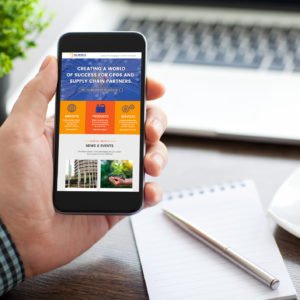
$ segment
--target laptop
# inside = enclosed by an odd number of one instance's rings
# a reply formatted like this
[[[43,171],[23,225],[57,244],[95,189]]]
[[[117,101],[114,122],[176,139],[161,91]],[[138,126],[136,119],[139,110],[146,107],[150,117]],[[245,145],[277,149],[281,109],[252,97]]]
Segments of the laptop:
[[[187,1],[165,1],[165,5],[161,5],[162,1],[144,1],[144,5],[128,3],[121,14],[116,29],[121,30],[136,30],[144,33],[148,41],[149,49],[149,65],[148,74],[164,82],[168,92],[161,104],[169,116],[168,133],[227,138],[292,143],[300,143],[300,15],[297,11],[300,7],[299,1],[275,0],[205,1],[201,0]]]
[[[180,0],[174,1],[146,0],[134,1],[92,1],[92,7],[87,12],[80,12],[77,18],[78,28],[72,25],[72,30],[121,30],[140,31],[146,36],[148,43],[148,75],[162,81],[167,89],[166,95],[158,102],[168,114],[169,124],[167,132],[174,134],[236,139],[281,143],[300,144],[300,2],[296,0]],[[78,26],[79,18],[84,26]]]

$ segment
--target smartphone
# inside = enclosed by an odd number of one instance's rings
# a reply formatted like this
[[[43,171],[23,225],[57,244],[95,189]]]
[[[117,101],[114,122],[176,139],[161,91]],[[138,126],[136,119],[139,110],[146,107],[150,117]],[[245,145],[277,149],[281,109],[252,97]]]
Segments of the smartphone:
[[[142,34],[135,32],[109,32],[105,33],[66,33],[60,39],[58,45],[58,82],[55,107],[54,175],[53,194],[54,205],[57,210],[64,213],[93,214],[130,214],[139,210],[143,206],[144,172],[144,140],[145,100],[145,69],[146,41]]]

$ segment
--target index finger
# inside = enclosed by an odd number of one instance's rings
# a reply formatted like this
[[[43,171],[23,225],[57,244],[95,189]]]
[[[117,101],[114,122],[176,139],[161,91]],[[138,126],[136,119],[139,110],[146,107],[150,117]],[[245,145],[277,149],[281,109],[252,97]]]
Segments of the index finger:
[[[146,84],[146,88],[147,100],[154,100],[158,98],[162,97],[165,92],[165,89],[163,85],[157,81],[154,80],[150,78],[147,78]]]

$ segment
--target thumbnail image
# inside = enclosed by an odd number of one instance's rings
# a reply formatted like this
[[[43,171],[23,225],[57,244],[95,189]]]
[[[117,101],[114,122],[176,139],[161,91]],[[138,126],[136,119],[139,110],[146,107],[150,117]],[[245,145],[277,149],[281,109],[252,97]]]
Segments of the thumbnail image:
[[[97,183],[98,177],[97,179],[98,164],[97,160],[78,160],[68,160],[66,164],[65,177],[65,188],[97,188]]]
[[[133,165],[132,160],[101,160],[101,181],[100,188],[132,188]]]

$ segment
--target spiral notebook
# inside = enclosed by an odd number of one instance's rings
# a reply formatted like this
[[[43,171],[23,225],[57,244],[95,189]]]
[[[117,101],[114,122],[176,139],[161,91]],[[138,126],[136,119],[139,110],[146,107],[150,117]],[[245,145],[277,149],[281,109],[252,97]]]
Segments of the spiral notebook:
[[[296,299],[296,293],[278,248],[270,230],[253,181],[241,182],[188,190],[167,194],[161,204],[155,207],[145,210],[131,218],[136,241],[150,300],[215,299],[252,299]],[[280,287],[275,292],[182,230],[165,216],[162,211],[163,206],[187,219],[280,279]]]

